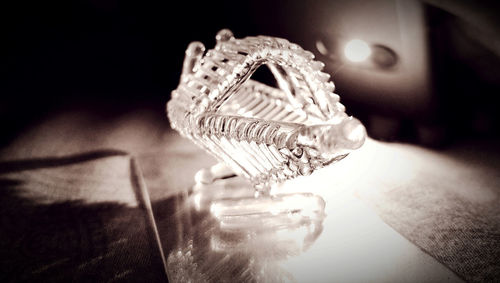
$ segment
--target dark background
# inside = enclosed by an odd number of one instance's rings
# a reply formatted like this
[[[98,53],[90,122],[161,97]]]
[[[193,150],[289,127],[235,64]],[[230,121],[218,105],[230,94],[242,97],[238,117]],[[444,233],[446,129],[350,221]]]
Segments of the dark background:
[[[190,41],[199,40],[210,46],[214,44],[216,32],[223,28],[232,28],[238,35],[246,35],[263,33],[285,36],[292,27],[284,28],[283,18],[294,24],[301,24],[285,17],[287,5],[265,1],[235,4],[232,0],[215,6],[211,1],[197,3],[186,1],[100,1],[14,1],[2,4],[2,35],[3,49],[1,57],[0,91],[2,95],[0,112],[3,128],[14,135],[23,127],[64,105],[96,101],[120,105],[148,101],[160,102],[159,106],[162,110],[172,90],[176,88],[181,70],[184,51]]]
[[[326,15],[319,13],[328,1],[311,2],[305,1],[224,1],[220,2],[162,1],[151,0],[145,1],[86,0],[82,1],[5,1],[1,8],[2,49],[0,57],[0,115],[3,144],[7,143],[24,129],[34,124],[41,119],[69,105],[89,105],[97,111],[109,112],[109,108],[132,107],[136,104],[150,104],[155,111],[162,111],[171,91],[176,88],[181,69],[184,51],[189,42],[196,40],[203,42],[209,49],[214,45],[216,32],[223,28],[230,28],[237,37],[262,34],[283,37],[303,45],[315,40],[315,34],[307,35],[307,31],[315,29],[315,18]],[[433,72],[438,107],[435,111],[438,123],[437,136],[446,136],[428,144],[433,145],[445,144],[453,139],[480,136],[490,137],[498,135],[497,95],[500,83],[498,54],[493,51],[497,39],[471,41],[466,38],[463,43],[450,40],[463,33],[456,24],[464,16],[453,8],[458,6],[467,15],[471,14],[477,19],[494,19],[497,6],[493,0],[470,7],[463,1],[448,1],[446,5],[437,7],[430,1],[426,5],[428,36],[432,54]],[[363,119],[373,137],[388,140],[397,140],[423,143],[413,122],[416,118],[393,113],[388,107],[369,108],[340,94],[350,113]],[[385,134],[371,130],[377,127],[370,118],[373,113],[397,122],[398,129]],[[498,21],[482,21],[478,31],[493,31],[493,36],[498,29]],[[468,111],[484,113],[479,123],[469,122]],[[345,92],[349,94],[349,87],[336,82]]]

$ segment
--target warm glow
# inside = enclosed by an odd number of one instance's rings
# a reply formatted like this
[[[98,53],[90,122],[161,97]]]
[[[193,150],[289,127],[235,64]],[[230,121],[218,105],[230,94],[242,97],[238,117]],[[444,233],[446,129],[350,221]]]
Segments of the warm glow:
[[[323,55],[328,55],[328,49],[322,41],[318,40],[316,42],[316,47],[319,52]]]
[[[350,41],[346,44],[344,49],[344,53],[347,59],[353,62],[360,62],[366,60],[371,54],[371,49],[369,45],[364,41],[357,39],[355,39]]]

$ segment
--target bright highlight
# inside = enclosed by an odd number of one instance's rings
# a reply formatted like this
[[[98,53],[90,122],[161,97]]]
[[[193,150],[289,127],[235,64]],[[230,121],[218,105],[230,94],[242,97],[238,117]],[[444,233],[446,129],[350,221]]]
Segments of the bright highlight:
[[[371,54],[371,49],[369,45],[364,41],[357,39],[356,39],[349,41],[345,46],[344,50],[344,54],[348,60],[352,61],[353,62],[360,62],[366,60]]]

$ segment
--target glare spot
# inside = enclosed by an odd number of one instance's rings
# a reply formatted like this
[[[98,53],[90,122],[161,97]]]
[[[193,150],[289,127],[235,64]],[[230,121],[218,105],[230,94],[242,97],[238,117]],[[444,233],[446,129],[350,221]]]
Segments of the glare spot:
[[[353,62],[360,62],[366,60],[371,54],[371,49],[369,45],[364,41],[357,39],[355,39],[350,41],[346,44],[344,49],[344,53],[347,59]]]
[[[321,40],[317,40],[316,43],[316,47],[319,52],[323,55],[328,55],[328,49],[325,45]]]

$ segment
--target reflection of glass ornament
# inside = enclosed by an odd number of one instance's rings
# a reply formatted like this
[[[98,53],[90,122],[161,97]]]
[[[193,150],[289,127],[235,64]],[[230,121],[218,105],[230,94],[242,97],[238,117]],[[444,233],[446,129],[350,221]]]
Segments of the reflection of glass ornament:
[[[167,268],[170,281],[176,282],[295,282],[292,274],[281,266],[284,260],[297,256],[308,249],[316,240],[322,232],[323,226],[325,202],[321,197],[308,193],[302,193],[254,198],[252,194],[243,195],[241,191],[231,195],[221,195],[216,187],[212,185],[201,185],[196,190],[198,194],[192,194],[193,198],[200,193],[215,194],[203,197],[207,203],[202,210],[206,212],[210,211],[209,217],[197,222],[201,225],[194,229],[188,229],[193,232],[186,241],[181,241],[178,247],[169,253],[167,261]]]
[[[362,124],[356,118],[346,116],[344,106],[339,103],[339,96],[333,93],[335,85],[329,81],[330,76],[322,71],[324,64],[314,60],[314,54],[284,39],[262,36],[235,39],[229,30],[222,30],[216,35],[217,43],[215,48],[206,52],[203,44],[196,42],[191,43],[186,51],[182,75],[178,88],[172,92],[172,97],[166,107],[172,127],[184,135],[228,165],[235,173],[249,179],[255,188],[266,191],[271,184],[280,182],[302,175],[308,175],[313,171],[343,158],[352,150],[359,148],[364,142],[366,133]],[[260,65],[267,65],[277,80],[279,89],[248,79]]]
[[[173,251],[169,255],[167,259],[167,269],[169,277],[169,281],[176,282],[208,282],[207,277],[203,273],[198,267],[198,265],[195,261],[193,254],[193,241],[189,240],[185,246]]]
[[[220,225],[216,233],[212,234],[211,243],[212,249],[229,253],[244,252],[270,257],[283,259],[290,256],[297,255],[306,250],[316,239],[322,231],[322,223],[325,216],[324,211],[325,203],[322,198],[312,194],[299,194],[282,195],[274,197],[256,198],[227,199],[216,201],[211,205],[211,212]]]

